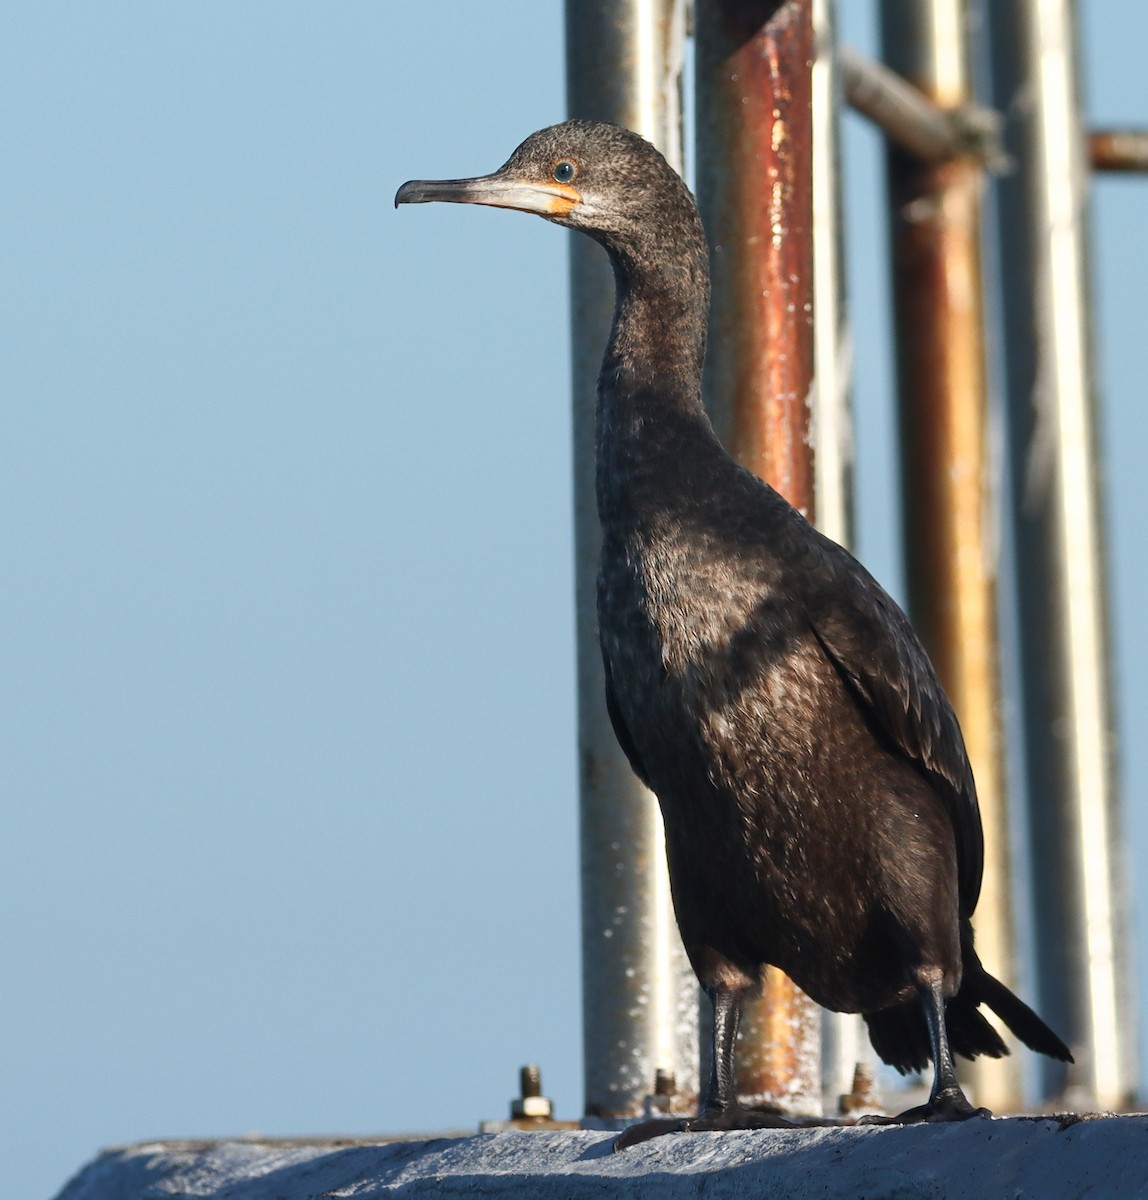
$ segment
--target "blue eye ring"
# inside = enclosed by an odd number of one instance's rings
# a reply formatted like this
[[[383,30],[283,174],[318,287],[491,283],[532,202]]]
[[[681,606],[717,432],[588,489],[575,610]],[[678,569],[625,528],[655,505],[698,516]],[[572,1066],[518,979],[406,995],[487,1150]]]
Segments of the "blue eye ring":
[[[566,159],[564,159],[555,164],[552,174],[555,181],[562,184],[569,184],[574,178],[577,172],[577,167],[575,163]]]

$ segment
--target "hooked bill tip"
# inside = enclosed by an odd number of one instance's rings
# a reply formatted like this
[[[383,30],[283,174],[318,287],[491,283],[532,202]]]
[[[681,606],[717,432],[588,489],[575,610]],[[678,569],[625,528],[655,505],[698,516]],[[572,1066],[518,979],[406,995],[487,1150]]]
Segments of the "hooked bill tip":
[[[486,179],[456,179],[430,180],[416,179],[405,182],[398,190],[395,197],[395,205],[437,202],[451,202],[462,203],[481,202],[475,186],[486,182]]]
[[[409,202],[409,198],[412,190],[412,184],[416,181],[407,181],[397,191],[394,198],[394,207],[397,209],[401,204]]]

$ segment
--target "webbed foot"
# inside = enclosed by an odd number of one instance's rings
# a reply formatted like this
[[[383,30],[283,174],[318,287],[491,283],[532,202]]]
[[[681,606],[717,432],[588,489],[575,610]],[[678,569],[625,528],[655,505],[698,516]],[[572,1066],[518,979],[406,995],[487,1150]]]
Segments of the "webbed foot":
[[[706,1112],[694,1118],[655,1118],[627,1128],[621,1132],[614,1142],[615,1153],[668,1133],[793,1128],[797,1128],[801,1123],[784,1117],[776,1113],[738,1107],[723,1110]]]
[[[894,1116],[867,1115],[858,1119],[858,1124],[902,1125],[918,1123],[940,1123],[991,1118],[993,1114],[986,1108],[973,1106],[959,1089],[944,1091],[930,1098],[928,1103],[914,1107]]]
[[[654,1118],[628,1127],[619,1133],[612,1144],[615,1153],[665,1134],[684,1131],[688,1123],[688,1119],[678,1118]]]

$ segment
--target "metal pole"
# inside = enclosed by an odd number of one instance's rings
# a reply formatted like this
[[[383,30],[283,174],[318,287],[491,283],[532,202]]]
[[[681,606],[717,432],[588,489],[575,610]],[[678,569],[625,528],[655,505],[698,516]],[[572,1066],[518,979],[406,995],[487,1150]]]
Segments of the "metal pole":
[[[638,783],[617,744],[605,709],[603,674],[596,622],[595,584],[600,536],[594,494],[594,431],[595,385],[612,315],[614,286],[606,256],[588,238],[571,239],[575,534],[580,756],[585,1114],[592,1117],[641,1116],[645,1097],[654,1093],[657,1073],[676,1082],[676,1107],[694,1108],[698,1090],[697,984],[683,951],[673,915],[664,855],[664,836],[656,799]],[[679,170],[682,162],[680,83],[685,34],[685,0],[566,0],[567,99],[571,117],[612,121],[630,127],[654,143]]]
[[[815,381],[813,412],[815,476],[815,510],[818,528],[840,544],[850,546],[853,539],[852,483],[853,455],[850,392],[852,345],[847,321],[839,126],[842,95],[833,0],[812,0],[814,58],[812,70],[813,304]],[[862,1019],[856,1015],[826,1011],[822,1013],[821,1085],[827,1111],[834,1111],[852,1091],[858,1065],[872,1073],[874,1057]]]
[[[1131,949],[1127,931],[1115,769],[1100,486],[1088,298],[1086,146],[1079,108],[1073,5],[1067,0],[994,0],[985,6],[991,30],[995,106],[1007,115],[1006,145],[1018,165],[1014,174],[997,182],[1011,478],[1011,515],[1016,551],[1031,854],[1036,918],[1035,946],[1042,1013],[1070,1044],[1078,1063],[1074,1074],[1043,1059],[1043,1096],[1062,1100],[1068,1082],[1085,1090],[1070,1102],[1121,1108],[1133,1093],[1137,1060],[1130,999]]]
[[[847,47],[842,47],[838,53],[845,97],[850,106],[878,126],[892,143],[907,151],[923,163],[939,164],[956,157],[975,157],[994,170],[1007,170],[1009,165],[999,146],[999,117],[995,112],[966,101],[954,107],[943,108],[925,92],[910,83],[899,73]]]
[[[911,616],[959,717],[975,778],[985,835],[985,872],[975,923],[978,952],[992,973],[1015,988],[1009,825],[1006,805],[996,588],[996,510],[986,373],[981,269],[980,200],[983,176],[978,162],[960,158],[929,164],[891,145],[888,163],[907,569]],[[881,0],[883,46],[886,62],[943,110],[972,103],[965,0]],[[967,1072],[978,1104],[1015,1112],[1022,1098],[1016,1059],[979,1059]]]
[[[864,57],[847,46],[841,49],[841,62],[847,98],[852,107],[882,129],[890,140],[923,162],[938,163],[951,158],[959,149],[955,130],[945,111],[919,88],[911,85],[899,72]]]
[[[696,13],[698,195],[715,269],[705,396],[719,434],[737,457],[786,496],[806,517],[813,517],[814,487],[811,417],[814,358],[812,307],[811,68],[813,45],[811,0],[699,0]],[[780,972],[769,969],[762,998],[746,1009],[739,1049],[738,1091],[753,1103],[769,1102],[793,1113],[820,1113],[819,1009]]]
[[[1117,172],[1148,172],[1148,130],[1093,130],[1089,136],[1089,159],[1094,170]]]
[[[852,345],[847,319],[839,124],[843,85],[836,52],[834,0],[812,0],[814,58],[811,77],[813,257],[813,323],[816,390],[813,415],[815,476],[815,508],[818,528],[839,543],[848,547],[853,541],[852,485],[853,469],[853,443],[850,393]]]

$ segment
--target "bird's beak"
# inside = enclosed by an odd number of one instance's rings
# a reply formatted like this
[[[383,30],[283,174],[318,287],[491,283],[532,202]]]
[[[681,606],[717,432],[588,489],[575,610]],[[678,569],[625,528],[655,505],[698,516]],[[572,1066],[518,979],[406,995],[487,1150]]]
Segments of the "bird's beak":
[[[582,202],[577,188],[552,181],[538,182],[497,174],[487,176],[454,180],[413,180],[403,184],[395,195],[395,205],[436,202],[465,203],[493,206],[533,213],[546,217],[564,217]]]

